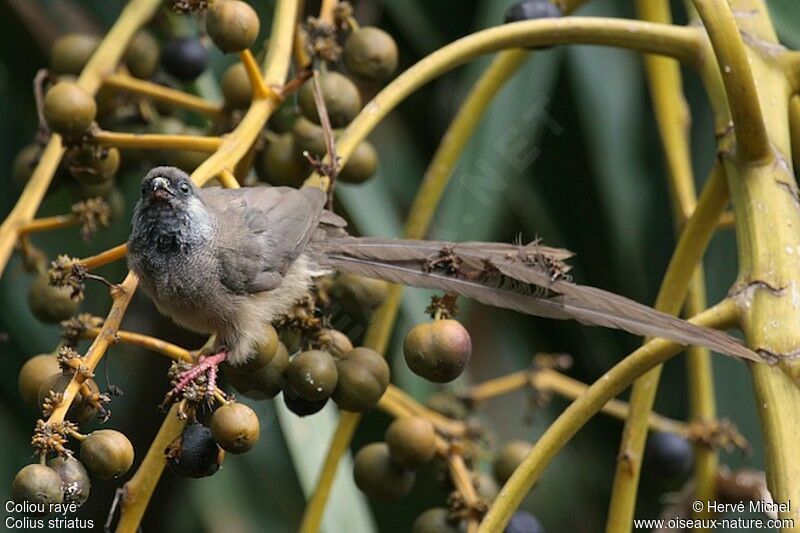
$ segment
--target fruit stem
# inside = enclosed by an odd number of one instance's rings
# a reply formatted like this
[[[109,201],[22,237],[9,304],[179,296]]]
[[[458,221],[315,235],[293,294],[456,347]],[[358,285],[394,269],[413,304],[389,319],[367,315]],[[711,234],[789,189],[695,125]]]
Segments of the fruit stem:
[[[238,54],[244,67],[249,79],[254,99],[264,99],[271,95],[275,97],[280,98],[265,82],[255,58],[251,50],[246,49]]]
[[[322,22],[329,25],[334,25],[334,13],[338,4],[338,0],[322,0],[318,18]]]
[[[90,271],[112,263],[125,258],[127,251],[127,244],[121,244],[90,257],[80,260],[78,263]]]
[[[101,146],[108,147],[165,150],[189,150],[201,152],[214,152],[220,147],[223,141],[221,137],[194,135],[138,134],[100,130],[92,133],[92,140]]]
[[[647,372],[684,350],[682,345],[661,339],[655,339],[648,342],[619,362],[594,383],[559,416],[536,442],[532,450],[504,485],[481,524],[479,532],[486,533],[503,530],[518,506],[529,492],[541,473],[553,458],[602,406]],[[690,322],[697,325],[722,329],[738,325],[740,314],[737,303],[731,299],[725,299],[716,305],[691,318]]]
[[[333,201],[333,194],[339,169],[339,159],[336,153],[336,144],[321,86],[320,79],[320,75],[318,69],[314,68],[312,72],[313,94],[316,110],[319,117],[323,133],[324,142],[326,147],[327,159],[330,163],[324,167],[320,166],[324,174],[329,180],[327,188],[328,197],[327,208],[331,210]]]
[[[578,399],[590,386],[552,369],[533,370],[525,370],[516,372],[475,385],[463,397],[471,403],[480,403],[495,397],[521,389],[532,387],[536,392],[552,393],[571,400]],[[673,433],[684,436],[688,435],[688,425],[684,422],[672,419],[652,412],[648,418],[648,426],[655,431]],[[626,419],[630,409],[628,403],[613,398],[601,408],[600,412],[622,420]]]
[[[20,225],[18,229],[18,233],[19,237],[33,233],[49,231],[78,225],[82,222],[79,217],[73,214],[67,215],[60,215],[31,220]]]
[[[168,357],[176,361],[195,362],[189,350],[183,348],[158,338],[138,333],[120,330],[115,333],[114,342],[117,342],[141,347]],[[103,328],[97,327],[87,327],[83,332],[82,336],[86,339],[94,339],[101,334]]]
[[[219,172],[218,178],[223,187],[228,188],[239,188],[240,185],[234,174],[228,169],[224,168]]]
[[[412,416],[419,416],[428,419],[438,431],[450,437],[460,437],[465,436],[467,432],[467,428],[464,422],[447,417],[421,404],[407,393],[398,387],[390,384],[384,394],[383,398],[396,402],[404,407]]]
[[[473,533],[477,531],[479,521],[482,517],[485,511],[485,503],[478,495],[472,480],[471,474],[465,463],[463,456],[452,446],[444,458],[448,468],[451,479],[455,488],[461,495],[468,514],[466,518],[468,533]]]
[[[220,116],[222,109],[221,105],[209,101],[204,98],[157,84],[152,82],[135,78],[125,73],[119,72],[103,77],[103,86],[112,88],[135,94],[178,107],[193,111],[214,118]]]

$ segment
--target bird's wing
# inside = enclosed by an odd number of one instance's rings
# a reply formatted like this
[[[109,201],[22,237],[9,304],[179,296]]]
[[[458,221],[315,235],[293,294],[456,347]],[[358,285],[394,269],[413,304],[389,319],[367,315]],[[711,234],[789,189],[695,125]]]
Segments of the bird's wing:
[[[220,226],[218,256],[223,282],[231,292],[243,294],[273,290],[280,285],[287,270],[302,252],[322,219],[326,197],[325,193],[316,188],[258,187],[235,189],[223,189],[212,187],[201,190],[202,199],[219,217]]]

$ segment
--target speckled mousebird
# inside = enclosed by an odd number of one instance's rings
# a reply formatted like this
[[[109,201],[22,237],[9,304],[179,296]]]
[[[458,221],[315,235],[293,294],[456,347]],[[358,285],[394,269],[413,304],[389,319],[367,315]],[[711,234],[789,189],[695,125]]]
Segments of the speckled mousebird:
[[[739,357],[760,361],[757,355],[726,334],[689,323],[603,290],[572,283],[565,275],[570,252],[533,243],[526,245],[495,243],[457,243],[349,237],[344,220],[325,209],[326,195],[320,189],[259,186],[236,189],[214,187],[198,188],[186,173],[174,167],[155,167],[143,178],[140,198],[135,209],[128,247],[128,263],[159,310],[189,330],[217,336],[216,354],[205,358],[184,375],[183,384],[226,359],[232,366],[246,362],[266,333],[265,326],[287,311],[306,294],[315,277],[338,270],[399,283],[454,292],[491,305],[549,318],[568,319],[626,330],[634,334],[661,337],[685,344],[696,344]]]

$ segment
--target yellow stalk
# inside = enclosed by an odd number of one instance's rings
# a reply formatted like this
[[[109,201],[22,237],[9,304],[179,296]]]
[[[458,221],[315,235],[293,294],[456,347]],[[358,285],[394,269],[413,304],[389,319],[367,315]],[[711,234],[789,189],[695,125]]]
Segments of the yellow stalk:
[[[503,530],[516,509],[528,493],[542,472],[556,454],[564,447],[580,428],[608,402],[636,380],[653,368],[681,352],[685,347],[662,339],[656,339],[648,342],[618,363],[593,384],[558,417],[538,440],[529,454],[502,488],[479,528],[479,533],[491,533]],[[690,322],[701,326],[725,329],[738,323],[739,311],[736,302],[727,299],[692,318]]]
[[[102,81],[104,87],[108,87],[139,95],[157,101],[196,112],[214,118],[219,116],[222,109],[220,105],[200,97],[144,80],[138,79],[124,73],[116,73],[104,77]]]

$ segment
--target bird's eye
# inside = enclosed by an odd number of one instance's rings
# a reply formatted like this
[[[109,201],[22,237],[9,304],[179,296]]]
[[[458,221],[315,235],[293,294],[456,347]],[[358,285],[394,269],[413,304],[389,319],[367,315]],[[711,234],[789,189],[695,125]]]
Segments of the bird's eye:
[[[188,183],[184,182],[183,181],[180,185],[180,189],[184,194],[188,194],[190,191],[190,187]]]

